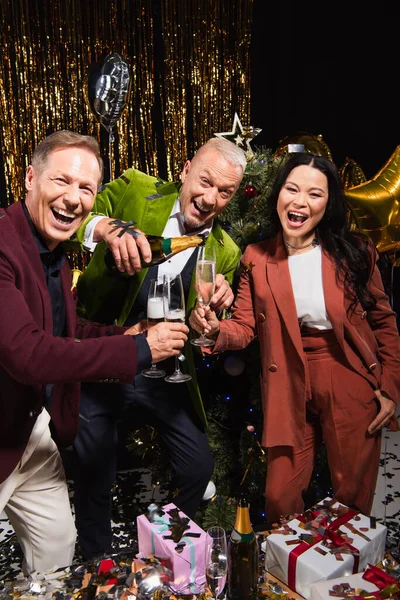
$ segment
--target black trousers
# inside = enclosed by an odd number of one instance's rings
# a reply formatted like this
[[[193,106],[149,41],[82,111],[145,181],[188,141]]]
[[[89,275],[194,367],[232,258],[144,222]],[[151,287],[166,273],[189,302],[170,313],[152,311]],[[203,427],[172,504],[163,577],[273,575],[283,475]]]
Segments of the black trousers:
[[[112,488],[116,479],[118,432],[118,424],[129,414],[139,413],[141,424],[144,420],[155,428],[166,446],[172,471],[170,490],[179,492],[170,500],[192,519],[213,473],[214,463],[204,429],[194,410],[185,383],[167,383],[162,379],[150,380],[140,375],[135,378],[135,385],[123,385],[88,383],[82,385],[80,416],[78,432],[74,445],[71,475],[74,481],[74,500],[78,541],[83,555],[86,560],[112,551],[111,510]],[[132,420],[132,432],[136,427]],[[172,364],[166,368],[172,371]]]

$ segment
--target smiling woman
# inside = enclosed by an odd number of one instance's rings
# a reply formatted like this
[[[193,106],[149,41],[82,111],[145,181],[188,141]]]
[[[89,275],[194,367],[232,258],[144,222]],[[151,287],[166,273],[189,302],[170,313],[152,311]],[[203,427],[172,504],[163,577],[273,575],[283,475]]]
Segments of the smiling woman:
[[[289,157],[276,177],[267,207],[270,227],[263,242],[248,245],[242,258],[242,270],[231,319],[219,321],[213,312],[197,307],[189,318],[190,325],[199,332],[204,329],[216,342],[211,352],[244,349],[257,335],[260,344],[261,362],[261,388],[264,418],[263,445],[267,447],[266,511],[269,527],[283,515],[304,512],[303,494],[307,489],[319,448],[324,440],[335,497],[348,506],[354,506],[367,515],[371,512],[380,459],[381,433],[384,427],[399,429],[395,416],[396,403],[400,397],[400,345],[395,316],[383,287],[373,243],[366,236],[351,230],[347,219],[346,204],[338,171],[330,160],[307,153],[297,153]]]
[[[315,231],[325,212],[328,200],[328,182],[325,174],[317,168],[313,168],[312,163],[308,165],[300,165],[292,170],[279,194],[277,205],[277,212],[283,229],[283,239],[289,255],[310,250],[315,243]]]

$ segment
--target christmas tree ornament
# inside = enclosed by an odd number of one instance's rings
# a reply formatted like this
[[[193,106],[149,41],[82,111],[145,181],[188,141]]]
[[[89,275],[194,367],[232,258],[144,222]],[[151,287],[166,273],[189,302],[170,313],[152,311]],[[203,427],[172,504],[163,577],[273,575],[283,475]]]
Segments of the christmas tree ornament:
[[[396,251],[400,249],[400,144],[395,150],[387,162],[382,168],[372,179],[354,187],[344,190],[353,217],[359,230],[369,236],[373,241],[379,253]]]
[[[253,151],[249,143],[260,133],[261,133],[262,129],[253,127],[254,126],[243,127],[237,113],[235,113],[231,131],[224,132],[218,133],[214,133],[214,136],[227,139],[247,151],[253,155]]]
[[[250,183],[244,189],[244,195],[249,199],[251,199],[258,195],[258,190]]]
[[[224,363],[224,368],[227,373],[232,376],[237,376],[241,375],[244,371],[245,367],[245,363],[242,358],[235,356],[228,356]]]
[[[211,481],[209,481],[209,482],[206,489],[202,499],[204,501],[208,501],[212,499],[216,494],[216,488],[215,484]]]

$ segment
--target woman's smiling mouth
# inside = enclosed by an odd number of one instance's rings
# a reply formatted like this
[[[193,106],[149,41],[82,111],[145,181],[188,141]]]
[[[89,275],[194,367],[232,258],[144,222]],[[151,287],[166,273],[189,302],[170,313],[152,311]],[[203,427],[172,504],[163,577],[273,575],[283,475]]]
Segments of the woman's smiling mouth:
[[[289,211],[288,214],[288,219],[290,223],[297,224],[301,224],[305,222],[308,218],[308,216],[303,214],[303,213],[295,211]]]

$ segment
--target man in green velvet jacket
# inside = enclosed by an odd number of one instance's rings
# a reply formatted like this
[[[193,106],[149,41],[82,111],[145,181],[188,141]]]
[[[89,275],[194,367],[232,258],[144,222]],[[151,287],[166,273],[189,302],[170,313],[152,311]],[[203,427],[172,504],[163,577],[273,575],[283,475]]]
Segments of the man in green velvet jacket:
[[[78,283],[78,301],[82,316],[105,323],[131,324],[145,316],[149,278],[160,277],[162,272],[181,272],[185,288],[186,314],[190,313],[196,301],[196,293],[194,285],[196,250],[192,248],[180,253],[159,267],[142,268],[141,259],[150,261],[151,251],[143,233],[166,237],[175,237],[200,233],[206,236],[206,245],[215,245],[217,281],[211,307],[218,311],[229,307],[233,300],[232,283],[240,258],[240,249],[215,220],[229,202],[240,185],[246,165],[245,153],[237,146],[226,139],[213,138],[201,147],[191,161],[186,161],[181,176],[181,184],[166,182],[130,168],[117,179],[107,184],[97,196],[92,214],[78,234],[82,242],[95,252]],[[77,464],[75,479],[75,507],[79,543],[86,559],[111,551],[110,489],[115,480],[116,429],[118,420],[132,407],[157,429],[167,449],[172,470],[171,490],[175,490],[173,502],[190,517],[194,516],[213,471],[213,461],[205,434],[206,416],[197,381],[192,344],[187,344],[184,351],[187,360],[182,366],[193,378],[185,385],[167,383],[163,380],[149,380],[140,375],[135,380],[135,386],[121,386],[121,398],[109,398],[105,386],[89,384],[83,387],[81,398],[81,416],[78,434],[74,447]],[[138,236],[124,234],[111,223],[116,219],[133,223]],[[112,251],[119,273],[108,270],[103,259],[107,245]]]

